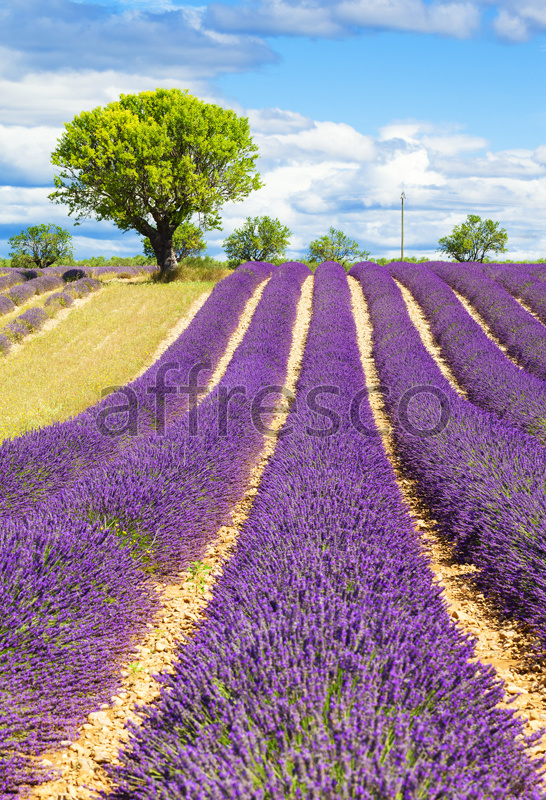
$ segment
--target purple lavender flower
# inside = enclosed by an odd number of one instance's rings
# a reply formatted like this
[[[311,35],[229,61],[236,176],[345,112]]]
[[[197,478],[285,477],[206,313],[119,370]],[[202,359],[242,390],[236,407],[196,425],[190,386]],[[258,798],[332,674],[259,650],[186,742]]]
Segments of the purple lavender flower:
[[[21,324],[25,325],[30,331],[35,331],[40,329],[49,318],[45,311],[40,308],[32,308],[17,317],[16,321]]]
[[[0,295],[0,315],[3,315],[9,313],[15,309],[15,305],[11,299],[4,295]]]
[[[44,304],[44,307],[58,306],[62,307],[71,306],[74,302],[74,297],[70,294],[64,291],[53,294],[47,298]]]
[[[21,305],[36,294],[36,289],[27,283],[12,287],[7,293],[7,296],[13,301],[15,305]]]
[[[519,737],[523,725],[512,712],[495,706],[503,694],[492,670],[470,661],[474,647],[451,623],[424,558],[378,436],[363,436],[350,419],[351,402],[365,387],[346,277],[340,265],[324,264],[317,269],[313,313],[295,404],[265,474],[234,554],[217,583],[204,621],[191,642],[180,649],[173,675],[164,675],[165,687],[159,702],[145,711],[143,726],[132,728],[132,740],[122,755],[122,768],[110,770],[117,783],[110,800],[228,799],[257,800],[423,797],[483,800],[495,797],[541,798],[540,779]],[[320,398],[340,423],[334,434],[319,435],[331,426],[332,418],[313,412],[308,393],[325,386],[338,391],[323,392]],[[374,420],[364,391],[358,414],[363,428],[373,432]]]

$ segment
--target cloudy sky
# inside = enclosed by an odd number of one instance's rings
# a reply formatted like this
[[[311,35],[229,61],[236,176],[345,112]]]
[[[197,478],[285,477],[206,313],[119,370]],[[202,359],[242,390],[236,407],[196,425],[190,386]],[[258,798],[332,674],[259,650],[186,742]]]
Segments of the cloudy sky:
[[[433,256],[439,239],[472,212],[499,221],[509,234],[509,257],[530,259],[546,256],[546,1],[534,0],[223,0],[206,5],[192,0],[3,0],[0,13],[0,257],[9,255],[8,237],[29,225],[54,221],[74,234],[77,259],[97,255],[132,255],[141,252],[140,237],[92,219],[76,227],[64,207],[49,203],[53,172],[49,159],[64,126],[77,113],[118,99],[119,94],[175,86],[248,116],[260,153],[259,169],[266,185],[241,203],[224,206],[223,231],[208,233],[209,254],[222,257],[222,240],[249,215],[270,214],[292,230],[290,257],[303,256],[310,241],[334,226],[343,230],[376,256],[397,255],[400,245],[400,192],[405,191],[405,254]]]

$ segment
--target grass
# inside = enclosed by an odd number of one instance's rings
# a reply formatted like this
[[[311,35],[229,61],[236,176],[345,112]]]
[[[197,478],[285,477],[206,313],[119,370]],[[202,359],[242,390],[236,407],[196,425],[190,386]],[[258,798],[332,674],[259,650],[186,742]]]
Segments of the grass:
[[[175,282],[168,284],[117,281],[105,284],[100,291],[90,296],[83,306],[70,309],[68,316],[53,329],[32,337],[24,342],[21,349],[0,359],[0,440],[73,416],[98,401],[104,388],[127,383],[151,360],[160,343],[193,302],[204,293],[212,290],[214,282]]]

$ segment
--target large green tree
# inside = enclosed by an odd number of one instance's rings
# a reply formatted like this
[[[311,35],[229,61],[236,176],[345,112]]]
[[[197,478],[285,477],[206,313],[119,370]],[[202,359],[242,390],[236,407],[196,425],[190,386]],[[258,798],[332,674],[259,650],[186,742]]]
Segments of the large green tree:
[[[30,226],[18,234],[12,236],[7,240],[11,248],[10,256],[14,266],[29,266],[34,265],[39,268],[45,268],[56,262],[73,258],[72,235],[66,230],[53,223]]]
[[[173,236],[172,244],[178,263],[189,257],[197,257],[201,255],[207,246],[203,238],[203,233],[200,227],[190,222],[184,222],[174,231]],[[144,254],[149,257],[155,256],[150,240],[147,236],[143,242]]]
[[[489,219],[483,220],[478,215],[468,215],[466,221],[454,227],[451,235],[441,238],[437,250],[444,253],[460,262],[483,262],[488,252],[502,253],[507,252],[507,230],[499,228],[500,224]]]
[[[356,240],[352,240],[340,230],[330,227],[328,233],[310,243],[307,256],[310,260],[318,262],[330,261],[334,261],[346,267],[348,263],[358,260],[366,260],[370,254],[368,251],[360,250]]]
[[[282,225],[280,221],[266,216],[247,217],[245,223],[224,240],[223,248],[228,257],[230,266],[234,266],[246,261],[266,261],[272,259],[282,258],[285,254],[291,232],[287,226]]]
[[[251,138],[247,118],[237,116],[234,111],[206,103],[180,89],[159,89],[130,95],[121,95],[118,101],[82,113],[67,124],[51,159],[59,171],[54,180],[56,189],[49,197],[54,202],[67,204],[70,214],[76,212],[78,220],[94,215],[100,220],[111,220],[123,231],[134,229],[149,240],[163,276],[176,267],[177,261],[173,245],[173,234],[180,225],[196,215],[206,228],[220,228],[219,210],[225,201],[239,201],[262,185],[255,168],[257,149]]]

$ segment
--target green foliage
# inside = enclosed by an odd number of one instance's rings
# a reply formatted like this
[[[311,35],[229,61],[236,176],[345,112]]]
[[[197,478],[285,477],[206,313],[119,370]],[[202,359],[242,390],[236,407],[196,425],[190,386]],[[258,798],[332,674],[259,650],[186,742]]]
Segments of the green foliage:
[[[219,210],[225,202],[241,200],[262,185],[255,168],[257,149],[251,138],[247,118],[237,116],[234,111],[206,103],[180,89],[158,89],[131,95],[121,95],[119,101],[81,113],[68,124],[50,160],[60,170],[54,179],[56,190],[48,196],[53,202],[66,204],[78,220],[94,215],[98,220],[111,220],[123,231],[134,229],[149,239],[162,274],[176,267],[176,256],[173,249],[173,234],[180,225],[197,214],[203,227],[220,229]]]
[[[122,267],[150,265],[154,265],[157,263],[155,257],[150,257],[139,255],[124,257],[118,256],[106,257],[102,255],[84,259],[77,261],[73,259],[63,263],[67,266],[86,267],[94,267],[107,266]]]
[[[482,221],[478,215],[468,215],[466,221],[454,227],[450,236],[443,237],[439,241],[438,251],[445,253],[460,262],[483,262],[488,252],[507,252],[507,233],[505,229],[499,229],[500,223],[487,219]]]
[[[288,227],[282,225],[280,221],[266,216],[247,217],[245,223],[224,240],[223,248],[229,258],[229,267],[235,267],[246,261],[270,261],[274,259],[282,259],[286,251],[291,233]]]
[[[354,262],[360,260],[368,260],[370,253],[367,251],[361,251],[356,240],[352,240],[341,231],[330,226],[328,233],[310,243],[307,257],[312,261],[319,263],[326,261],[333,261],[337,262],[346,268],[350,262]]]
[[[185,220],[174,232],[172,244],[178,263],[190,257],[199,257],[206,249],[207,245],[203,238],[203,234],[201,228]],[[155,254],[151,244],[150,240],[147,236],[143,242],[143,246],[145,255],[150,258],[155,258]]]
[[[40,224],[42,225],[31,226],[16,235],[11,236],[8,241],[11,248],[12,266],[23,267],[34,267],[43,268],[63,259],[73,257],[72,236],[68,231],[54,224]]]
[[[400,261],[400,257],[390,258],[384,257],[382,258],[378,258],[372,259],[374,263],[379,265],[384,266],[389,263],[396,263]],[[410,263],[425,263],[430,261],[432,259],[422,256],[424,257],[404,257],[403,261]]]
[[[211,566],[199,561],[189,564],[188,571],[192,577],[190,578],[195,584],[197,588],[204,592],[206,585],[205,577],[211,570]]]

